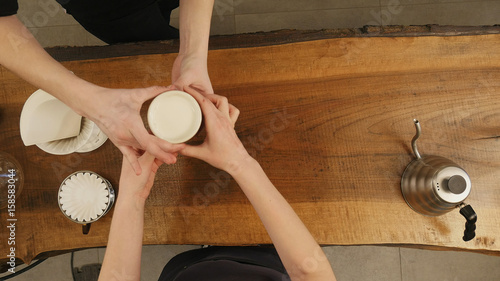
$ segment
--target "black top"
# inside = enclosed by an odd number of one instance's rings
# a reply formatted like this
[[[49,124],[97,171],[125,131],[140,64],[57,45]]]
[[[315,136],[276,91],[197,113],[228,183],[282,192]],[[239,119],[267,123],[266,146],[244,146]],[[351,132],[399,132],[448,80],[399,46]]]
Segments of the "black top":
[[[132,42],[158,40],[165,40],[179,38],[179,31],[169,25],[171,11],[179,6],[179,0],[55,0],[70,14],[89,32],[109,44],[128,42]],[[0,0],[0,16],[7,16],[17,14],[18,6],[17,0]],[[36,1],[31,5],[38,5]],[[39,7],[41,11],[44,7]]]
[[[278,254],[274,248],[250,247],[222,247],[214,246],[206,248],[191,250],[180,254],[171,259],[164,268],[158,280],[160,281],[221,281],[291,281],[280,259]]]
[[[1,0],[0,3],[0,16],[8,16],[16,14],[18,9],[18,5],[17,0]]]
[[[195,280],[212,281],[284,281],[289,280],[286,275],[273,269],[255,265],[238,263],[240,262],[222,260],[216,261],[205,261],[192,265],[187,268],[175,278],[175,281],[191,281]]]
[[[106,18],[104,19],[112,20],[116,19],[147,7],[158,1],[159,0],[55,0],[65,8],[67,12],[75,17],[85,18],[88,20]]]
[[[105,17],[109,19],[114,19],[130,13],[134,11],[140,10],[159,1],[157,0],[57,0],[67,11],[68,13],[89,19]],[[18,6],[17,0],[0,0],[0,16],[5,16],[17,14]]]

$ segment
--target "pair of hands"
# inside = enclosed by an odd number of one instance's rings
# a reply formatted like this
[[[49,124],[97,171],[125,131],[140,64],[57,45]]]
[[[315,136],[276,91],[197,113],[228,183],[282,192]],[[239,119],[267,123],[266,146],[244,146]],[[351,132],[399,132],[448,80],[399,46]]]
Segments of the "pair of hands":
[[[153,98],[163,92],[176,89],[181,90],[188,86],[204,94],[214,94],[213,89],[208,75],[206,59],[195,56],[178,55],[174,63],[172,71],[172,85],[168,87],[154,87],[139,89],[117,89],[101,88],[96,101],[91,101],[97,104],[86,110],[86,115],[96,123],[122,153],[137,175],[142,172],[142,165],[138,158],[143,150],[165,163],[172,164],[176,162],[177,153],[184,148],[184,144],[171,144],[147,132],[144,126],[140,113],[141,108],[144,102]]]
[[[199,103],[204,115],[207,135],[203,143],[197,146],[183,145],[178,152],[186,156],[197,158],[206,162],[217,168],[224,170],[230,173],[243,161],[250,157],[243,145],[236,134],[234,127],[239,115],[239,110],[228,102],[227,98],[213,94],[201,94],[195,90],[189,87],[182,89],[192,95]],[[132,196],[136,196],[144,200],[147,199],[154,181],[155,174],[163,162],[147,151],[137,157],[138,164],[143,168],[141,175],[135,174],[133,169],[124,156],[119,184],[123,193],[128,193]]]

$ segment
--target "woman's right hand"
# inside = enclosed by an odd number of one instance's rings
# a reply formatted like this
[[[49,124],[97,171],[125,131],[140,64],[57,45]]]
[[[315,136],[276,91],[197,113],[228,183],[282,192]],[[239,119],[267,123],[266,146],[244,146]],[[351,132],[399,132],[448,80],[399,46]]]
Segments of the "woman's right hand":
[[[169,88],[157,86],[140,89],[112,89],[93,86],[98,89],[88,93],[87,97],[78,103],[79,108],[83,115],[89,118],[96,123],[122,153],[130,164],[137,175],[141,174],[142,168],[138,159],[143,151],[147,151],[161,161],[168,164],[172,164],[176,162],[177,152],[184,147],[184,144],[172,144],[157,137],[149,133],[146,129],[140,114],[141,108],[144,102],[155,97],[161,93],[167,91]]]
[[[204,114],[207,133],[204,143],[198,146],[186,146],[180,153],[203,160],[210,164],[227,172],[233,177],[247,197],[261,220],[275,246],[282,261],[292,280],[311,280],[332,281],[336,280],[329,261],[319,245],[292,208],[271,182],[261,167],[247,152],[235,132],[234,126],[240,111],[228,103],[225,97],[214,95],[203,95],[190,88],[183,88],[186,92],[190,93],[199,103]],[[313,262],[314,266],[309,265]]]
[[[241,164],[245,161],[251,158],[236,134],[234,127],[240,113],[238,109],[229,103],[226,97],[213,94],[202,94],[190,87],[185,87],[184,91],[192,95],[200,105],[203,112],[207,135],[204,141],[201,145],[195,146],[188,145],[179,152],[182,154],[191,157],[197,158],[231,174],[237,171]]]

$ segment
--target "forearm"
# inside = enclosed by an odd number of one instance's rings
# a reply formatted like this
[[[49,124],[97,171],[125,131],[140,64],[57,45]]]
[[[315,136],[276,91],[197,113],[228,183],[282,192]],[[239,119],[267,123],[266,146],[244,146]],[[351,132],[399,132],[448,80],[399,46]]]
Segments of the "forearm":
[[[246,162],[233,176],[238,183],[258,214],[275,246],[285,267],[293,280],[335,280],[331,267],[326,257],[320,247],[297,215],[288,203],[270,181],[260,166],[255,160],[251,159]]]
[[[4,66],[30,83],[52,94],[65,103],[78,113],[84,116],[84,113],[77,105],[83,102],[87,94],[92,90],[96,90],[98,87],[79,78],[73,74],[49,55],[40,45],[25,26],[18,20],[16,16],[9,16],[7,17],[0,17],[0,64]]]
[[[180,3],[179,23],[180,35],[180,44],[179,55],[183,56],[190,55],[200,56],[206,58],[208,53],[208,45],[212,12],[214,4],[214,0],[181,0]]]
[[[123,193],[123,197],[118,199],[114,211],[107,247],[103,263],[99,277],[99,281],[120,281],[125,280],[129,281],[140,280],[140,272],[142,245],[143,237],[144,211],[145,199],[136,199]]]

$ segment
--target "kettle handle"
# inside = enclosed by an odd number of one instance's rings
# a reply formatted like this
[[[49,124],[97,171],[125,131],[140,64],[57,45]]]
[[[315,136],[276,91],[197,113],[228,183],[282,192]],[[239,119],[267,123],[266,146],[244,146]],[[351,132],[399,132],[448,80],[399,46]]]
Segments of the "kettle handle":
[[[472,240],[475,236],[476,225],[475,224],[477,220],[477,215],[471,206],[467,204],[462,204],[458,207],[460,207],[460,213],[466,220],[464,234],[463,239],[464,241],[468,241]]]

